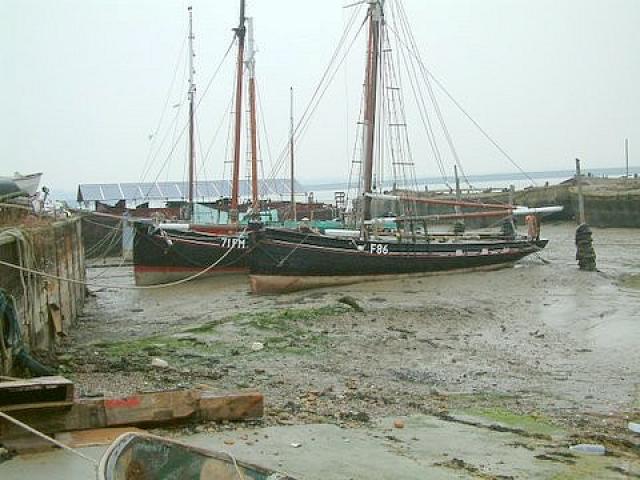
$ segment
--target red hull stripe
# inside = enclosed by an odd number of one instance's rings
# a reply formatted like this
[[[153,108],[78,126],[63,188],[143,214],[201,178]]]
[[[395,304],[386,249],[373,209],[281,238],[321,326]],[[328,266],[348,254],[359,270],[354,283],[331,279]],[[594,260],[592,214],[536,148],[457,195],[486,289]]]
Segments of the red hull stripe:
[[[173,266],[154,266],[134,265],[134,271],[140,273],[176,273],[180,272],[191,273],[197,273],[207,268],[199,267]],[[248,267],[215,267],[208,273],[223,272],[237,272],[239,273],[248,272]]]

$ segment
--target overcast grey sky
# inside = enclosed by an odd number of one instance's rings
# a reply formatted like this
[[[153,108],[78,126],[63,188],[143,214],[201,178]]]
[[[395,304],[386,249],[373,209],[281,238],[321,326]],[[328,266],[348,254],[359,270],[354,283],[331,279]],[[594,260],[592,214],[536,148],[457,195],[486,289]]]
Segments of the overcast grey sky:
[[[170,101],[164,124],[177,114],[184,125],[184,110],[170,107],[184,99],[186,74],[181,63],[172,93],[166,97],[186,33],[187,6],[193,3],[198,96],[228,47],[238,15],[237,0],[155,1],[149,0],[0,0],[0,173],[45,171],[47,185],[72,191],[79,183],[141,181],[150,146],[149,134],[155,130],[166,99]],[[633,163],[640,148],[640,0],[404,0],[424,61],[483,127],[528,171],[572,168],[574,157],[581,157],[588,168],[623,165],[623,140],[629,137]],[[248,0],[247,14],[255,17],[258,48],[257,69],[263,111],[274,157],[287,139],[289,85],[295,86],[298,109],[308,100],[344,27],[349,11],[342,8],[346,0]],[[303,180],[346,178],[349,170],[348,141],[353,139],[362,73],[359,67],[364,45],[361,37],[344,72],[339,73],[298,148],[298,170]],[[442,96],[441,105],[468,174],[515,171]],[[206,151],[227,109],[231,94],[233,62],[228,61],[198,110],[199,140]],[[160,153],[145,179],[183,179],[186,147],[182,141],[163,170],[167,149]],[[224,122],[206,166],[199,170],[209,178],[222,178],[227,127]],[[415,153],[419,174],[438,174],[423,139],[417,138]],[[267,148],[263,140],[262,157],[268,170]]]

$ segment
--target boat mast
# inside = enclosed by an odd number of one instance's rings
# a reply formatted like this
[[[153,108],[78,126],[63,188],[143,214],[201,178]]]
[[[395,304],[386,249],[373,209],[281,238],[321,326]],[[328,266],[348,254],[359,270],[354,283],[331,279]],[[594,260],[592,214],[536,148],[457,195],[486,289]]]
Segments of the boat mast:
[[[290,143],[289,147],[290,153],[290,170],[291,174],[290,183],[291,181],[290,187],[291,197],[290,204],[291,202],[292,219],[297,222],[297,216],[295,196],[295,187],[294,164],[294,131],[293,94],[293,87],[290,87]]]
[[[252,200],[252,209],[254,217],[258,217],[260,210],[258,194],[258,176],[257,143],[256,95],[255,78],[255,47],[253,31],[253,18],[247,17],[248,49],[248,53],[246,63],[248,74],[249,105],[250,123],[251,159]]]
[[[626,168],[625,179],[629,179],[629,153],[628,142],[628,138],[626,138],[625,141],[625,166]]]
[[[456,200],[457,202],[461,202],[462,197],[460,185],[460,178],[459,180],[457,165],[454,165],[455,187],[455,192]],[[456,213],[459,214],[461,213],[461,209],[459,205],[456,205],[455,208]],[[510,204],[512,203],[511,201]]]
[[[244,42],[246,29],[245,26],[245,0],[240,0],[240,11],[239,26],[234,29],[238,42],[235,107],[235,134],[233,166],[232,177],[232,193],[230,211],[230,219],[233,223],[237,223],[238,219],[239,178],[240,172],[240,153],[241,137],[242,105],[243,74],[244,62]]]
[[[364,170],[363,177],[363,211],[362,234],[366,236],[365,220],[371,220],[371,197],[365,194],[372,194],[372,180],[375,134],[375,126],[377,99],[377,85],[380,29],[382,21],[384,0],[370,0],[368,12],[369,22],[369,33],[365,89],[365,104],[363,128],[363,138],[364,142],[363,155]]]
[[[195,55],[193,49],[193,42],[194,38],[192,24],[192,7],[188,6],[189,24],[189,88],[188,92],[189,108],[189,155],[188,168],[189,172],[188,195],[188,219],[193,220],[194,208],[193,200],[194,194],[195,162],[194,120],[194,100],[196,88],[194,81],[194,71],[193,60]]]

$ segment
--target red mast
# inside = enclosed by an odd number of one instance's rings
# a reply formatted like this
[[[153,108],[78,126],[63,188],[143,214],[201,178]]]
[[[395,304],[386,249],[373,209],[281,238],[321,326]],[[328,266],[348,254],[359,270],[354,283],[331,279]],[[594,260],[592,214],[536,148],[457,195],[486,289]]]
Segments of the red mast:
[[[251,157],[252,202],[252,216],[257,217],[260,211],[258,192],[258,163],[257,126],[255,72],[255,48],[253,32],[253,18],[249,17],[247,20],[248,44],[248,54],[246,62],[248,73],[248,82],[250,125]]]
[[[194,129],[194,100],[196,88],[194,81],[194,71],[193,60],[194,56],[193,45],[193,41],[194,37],[192,27],[192,7],[188,6],[189,22],[189,89],[188,93],[189,107],[189,152],[188,171],[188,218],[191,222],[193,219],[194,207],[193,203],[195,174],[195,152]]]
[[[245,0],[240,0],[240,15],[239,26],[234,29],[238,42],[237,70],[236,79],[235,113],[234,152],[232,178],[232,191],[230,212],[230,219],[233,223],[237,223],[238,219],[239,181],[240,171],[241,124],[242,120],[242,100],[243,80],[244,58],[245,20]]]
[[[363,216],[362,231],[366,236],[366,228],[363,222],[371,219],[371,197],[365,195],[372,193],[372,183],[376,114],[379,47],[380,29],[383,13],[383,0],[376,0],[370,3],[368,14],[369,18],[369,33],[365,88],[365,100],[364,123],[363,140],[364,144],[363,153],[364,170],[363,175],[363,189],[365,196],[362,198],[363,204]]]

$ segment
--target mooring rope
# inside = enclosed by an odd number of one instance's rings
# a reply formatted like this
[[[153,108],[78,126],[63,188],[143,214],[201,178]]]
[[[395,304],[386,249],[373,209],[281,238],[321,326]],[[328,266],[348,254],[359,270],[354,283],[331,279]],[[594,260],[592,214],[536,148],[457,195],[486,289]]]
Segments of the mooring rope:
[[[96,283],[63,277],[35,270],[11,263],[0,260],[0,264],[12,268],[25,272],[37,275],[44,277],[71,283],[102,288],[110,288],[128,290],[149,290],[170,287],[186,283],[199,277],[213,269],[221,263],[234,249],[230,247],[217,261],[195,274],[185,278],[171,282],[155,285],[145,285],[141,286],[133,285],[121,285]]]
[[[96,471],[99,465],[99,462],[92,458],[85,455],[79,451],[68,446],[41,432],[28,425],[5,413],[0,410],[0,417],[13,424],[55,445],[60,448],[69,452],[93,464]]]

